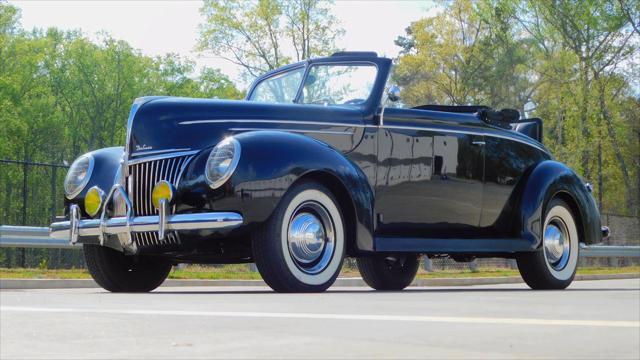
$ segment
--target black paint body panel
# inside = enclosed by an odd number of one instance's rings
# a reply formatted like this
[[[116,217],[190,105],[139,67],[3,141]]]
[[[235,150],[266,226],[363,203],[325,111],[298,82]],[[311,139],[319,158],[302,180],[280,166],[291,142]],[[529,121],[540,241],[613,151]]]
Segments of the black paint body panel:
[[[516,252],[536,250],[541,240],[541,219],[546,204],[554,196],[564,196],[579,217],[581,240],[587,243],[600,242],[600,220],[594,200],[582,181],[571,169],[555,161],[543,145],[526,135],[486,124],[475,115],[427,110],[383,108],[381,100],[391,63],[390,59],[363,57],[340,57],[320,59],[292,66],[306,66],[318,62],[374,62],[378,70],[371,97],[361,106],[329,106],[161,97],[139,98],[132,109],[126,147],[95,151],[96,168],[87,187],[72,203],[81,203],[87,188],[97,184],[106,191],[111,187],[123,152],[127,160],[144,158],[158,152],[199,151],[185,168],[177,188],[174,208],[177,213],[232,211],[242,214],[245,224],[229,232],[195,231],[181,233],[182,246],[167,248],[157,247],[146,251],[183,261],[204,262],[251,262],[250,236],[252,231],[268,219],[287,190],[295,183],[306,179],[327,182],[338,196],[347,223],[348,253],[352,255],[385,252],[491,254],[509,256]],[[234,136],[241,145],[242,154],[236,171],[222,187],[212,190],[204,179],[204,168],[211,148],[227,136]],[[263,77],[268,77],[285,70],[278,70]]]

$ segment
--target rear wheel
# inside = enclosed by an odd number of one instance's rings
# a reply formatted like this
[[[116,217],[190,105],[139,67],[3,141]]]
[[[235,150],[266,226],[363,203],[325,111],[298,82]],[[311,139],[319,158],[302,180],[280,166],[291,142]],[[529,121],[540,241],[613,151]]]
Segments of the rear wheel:
[[[274,212],[264,226],[253,233],[252,244],[255,263],[265,282],[274,290],[280,292],[317,292],[324,291],[334,283],[341,269],[345,248],[345,235],[342,214],[332,193],[321,184],[314,182],[306,182],[296,185],[287,192]]]
[[[83,249],[86,263],[89,271],[95,281],[104,289],[113,292],[148,292],[153,290],[162,284],[168,275],[172,267],[171,263],[162,259],[158,259],[149,257],[139,257],[127,256],[120,252],[110,248],[98,245],[84,244]]]
[[[563,289],[570,285],[575,276],[578,262],[579,248],[578,232],[575,220],[570,208],[565,202],[555,197],[548,203],[543,226],[543,235],[542,246],[536,251],[519,255],[517,262],[519,270],[525,282],[533,289],[547,290],[554,289]]]
[[[371,287],[377,290],[401,290],[410,285],[418,271],[419,263],[417,255],[406,255],[408,256],[397,257],[381,256],[357,258],[357,265],[360,273],[364,281]]]

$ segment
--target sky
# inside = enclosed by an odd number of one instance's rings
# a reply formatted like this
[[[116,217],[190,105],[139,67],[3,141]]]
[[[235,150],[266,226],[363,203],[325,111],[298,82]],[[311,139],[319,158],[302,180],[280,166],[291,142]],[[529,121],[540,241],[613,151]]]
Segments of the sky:
[[[195,61],[199,68],[205,66],[219,68],[234,80],[239,81],[240,69],[227,61],[208,55],[199,54],[195,49],[198,36],[198,25],[202,19],[199,10],[202,4],[201,0],[123,1],[101,1],[15,0],[8,2],[21,9],[21,23],[25,29],[55,27],[66,30],[80,30],[93,39],[97,38],[97,32],[106,31],[117,39],[125,40],[144,54],[151,56],[161,55],[171,52],[176,53]],[[412,21],[435,14],[438,10],[431,1],[419,0],[413,1],[391,0],[364,1],[358,0],[346,1],[337,0],[332,7],[333,13],[338,19],[345,30],[345,34],[336,45],[347,50],[360,50],[375,51],[381,55],[395,57],[400,49],[393,44],[396,37],[404,34],[404,30]]]

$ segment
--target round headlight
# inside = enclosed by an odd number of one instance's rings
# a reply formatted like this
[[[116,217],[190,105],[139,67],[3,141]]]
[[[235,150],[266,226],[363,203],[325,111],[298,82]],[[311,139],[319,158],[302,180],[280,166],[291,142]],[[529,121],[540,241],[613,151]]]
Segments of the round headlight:
[[[65,193],[67,198],[71,199],[78,195],[82,191],[89,181],[94,165],[94,161],[93,156],[89,154],[85,154],[76,159],[68,170],[64,184]]]
[[[217,188],[226,182],[233,173],[239,161],[241,151],[240,144],[237,140],[232,137],[228,137],[216,145],[212,150],[207,161],[205,171],[205,177],[211,188]]]

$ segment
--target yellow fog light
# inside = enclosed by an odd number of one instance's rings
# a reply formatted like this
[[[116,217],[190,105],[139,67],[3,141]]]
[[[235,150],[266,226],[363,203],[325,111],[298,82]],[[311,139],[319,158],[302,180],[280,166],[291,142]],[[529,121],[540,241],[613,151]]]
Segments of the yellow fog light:
[[[100,210],[104,197],[104,193],[99,187],[95,186],[88,190],[84,199],[84,203],[85,211],[92,217],[96,215]]]
[[[162,180],[155,185],[152,191],[152,200],[153,206],[157,209],[159,209],[161,200],[166,200],[167,203],[170,203],[173,197],[173,187],[168,181]]]

